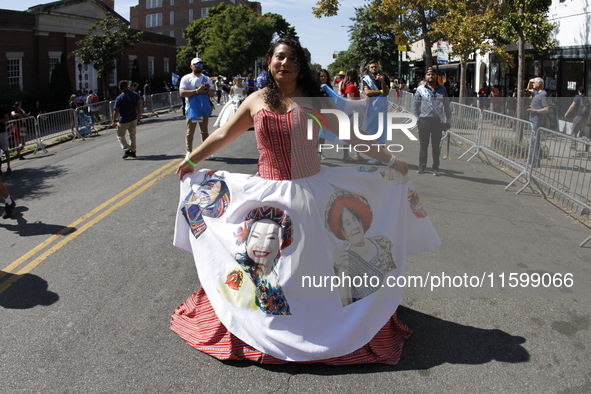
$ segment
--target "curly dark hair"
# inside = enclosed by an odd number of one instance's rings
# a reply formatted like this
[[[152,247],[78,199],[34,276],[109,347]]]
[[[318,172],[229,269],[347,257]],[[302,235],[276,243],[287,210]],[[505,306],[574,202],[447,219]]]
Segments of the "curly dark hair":
[[[301,89],[303,97],[318,97],[320,94],[316,80],[308,64],[305,53],[298,40],[287,37],[278,40],[272,45],[267,54],[266,58],[268,59],[272,57],[277,46],[281,44],[287,45],[294,51],[296,64],[299,68],[299,74],[297,77],[297,86]],[[279,108],[281,101],[281,93],[271,72],[268,72],[266,89],[263,96],[263,101],[273,109]]]

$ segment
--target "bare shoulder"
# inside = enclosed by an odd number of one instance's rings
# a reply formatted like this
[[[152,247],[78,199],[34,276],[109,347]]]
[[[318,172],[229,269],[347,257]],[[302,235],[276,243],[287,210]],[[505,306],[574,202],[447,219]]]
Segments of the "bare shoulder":
[[[257,112],[263,108],[266,108],[266,105],[264,101],[264,93],[265,89],[262,89],[250,94],[239,107],[244,107],[250,114],[253,118]]]

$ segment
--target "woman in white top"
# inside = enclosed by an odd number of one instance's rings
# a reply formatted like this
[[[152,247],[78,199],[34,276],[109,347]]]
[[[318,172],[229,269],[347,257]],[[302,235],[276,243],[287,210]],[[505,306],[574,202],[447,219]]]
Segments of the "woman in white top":
[[[234,79],[234,84],[230,90],[230,94],[231,98],[224,106],[220,112],[215,123],[214,122],[214,127],[220,127],[228,121],[234,114],[237,110],[240,104],[244,98],[244,88],[242,84],[242,79],[238,77]]]

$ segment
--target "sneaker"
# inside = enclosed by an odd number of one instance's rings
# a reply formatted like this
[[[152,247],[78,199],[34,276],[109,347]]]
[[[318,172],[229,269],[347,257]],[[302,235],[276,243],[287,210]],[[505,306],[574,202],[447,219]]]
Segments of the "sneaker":
[[[373,165],[382,163],[378,160],[374,159],[369,159],[371,160],[368,160],[367,164],[371,164]]]
[[[132,151],[130,150],[125,150],[124,152],[123,159],[125,159],[131,156],[130,152]]]
[[[432,173],[433,173],[434,176],[439,176],[441,175],[438,169],[433,169]]]
[[[419,169],[417,171],[418,174],[424,174],[425,172],[425,166],[419,166]]]
[[[26,158],[24,156],[20,155],[18,157],[19,160],[25,160]]]
[[[215,156],[214,155],[212,155],[210,156],[205,160],[215,160]]]
[[[11,218],[13,211],[16,205],[15,201],[13,200],[11,204],[5,204],[5,209],[4,213],[2,217],[5,219]]]
[[[137,158],[136,153],[136,152],[130,149],[128,152],[129,152],[129,157],[136,158]]]

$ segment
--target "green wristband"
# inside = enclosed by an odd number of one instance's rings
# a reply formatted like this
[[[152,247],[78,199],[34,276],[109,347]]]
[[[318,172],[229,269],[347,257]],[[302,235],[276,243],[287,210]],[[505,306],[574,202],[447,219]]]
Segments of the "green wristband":
[[[195,167],[197,164],[191,161],[189,157],[190,156],[186,156],[185,161],[193,167]]]

